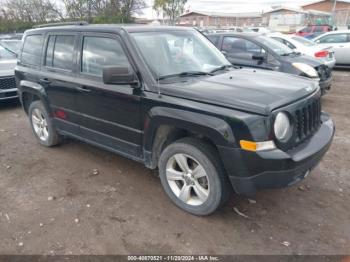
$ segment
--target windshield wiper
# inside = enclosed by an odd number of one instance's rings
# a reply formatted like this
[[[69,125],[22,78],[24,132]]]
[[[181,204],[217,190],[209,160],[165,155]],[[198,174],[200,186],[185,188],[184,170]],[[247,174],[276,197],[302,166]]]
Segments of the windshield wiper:
[[[162,80],[170,78],[181,77],[199,76],[213,76],[213,74],[208,72],[196,71],[190,71],[188,72],[183,72],[176,74],[167,75],[161,76],[157,79],[160,80]]]
[[[219,71],[229,69],[227,68],[232,68],[235,66],[231,65],[225,65],[221,66],[211,71],[210,73],[212,73],[212,74]]]

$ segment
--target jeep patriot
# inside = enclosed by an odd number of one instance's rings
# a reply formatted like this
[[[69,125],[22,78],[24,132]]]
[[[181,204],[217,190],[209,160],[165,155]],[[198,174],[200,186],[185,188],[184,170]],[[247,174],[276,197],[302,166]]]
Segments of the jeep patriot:
[[[66,25],[62,26],[50,26],[29,30],[25,33],[15,72],[18,93],[23,107],[29,118],[30,124],[39,143],[48,147],[55,146],[65,137],[75,138],[145,164],[149,168],[159,170],[160,180],[165,192],[177,206],[190,213],[197,215],[208,215],[224,204],[231,192],[250,196],[260,189],[290,186],[305,178],[320,161],[330,146],[335,128],[331,118],[321,111],[320,88],[317,82],[303,77],[277,72],[253,69],[242,69],[233,67],[216,47],[202,35],[193,29],[174,27],[128,26],[110,25]]]

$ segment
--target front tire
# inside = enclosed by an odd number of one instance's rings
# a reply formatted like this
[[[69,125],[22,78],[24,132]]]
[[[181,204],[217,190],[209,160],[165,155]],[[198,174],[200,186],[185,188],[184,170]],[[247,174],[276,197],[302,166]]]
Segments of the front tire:
[[[28,109],[31,127],[33,132],[40,144],[47,147],[51,147],[56,145],[60,143],[61,138],[55,129],[53,125],[52,120],[49,115],[46,109],[41,101],[37,100],[30,104],[29,111]]]
[[[178,141],[168,146],[162,153],[159,160],[159,173],[162,185],[166,193],[175,204],[182,209],[192,214],[202,216],[211,214],[219,208],[229,197],[231,191],[228,180],[216,151],[212,146],[198,139],[186,138]]]

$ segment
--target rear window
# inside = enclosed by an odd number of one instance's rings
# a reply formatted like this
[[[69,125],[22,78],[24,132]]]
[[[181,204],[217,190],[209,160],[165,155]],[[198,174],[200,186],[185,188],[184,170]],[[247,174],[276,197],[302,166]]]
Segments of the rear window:
[[[41,35],[30,35],[25,38],[21,58],[21,62],[24,64],[39,66],[41,62],[41,53],[43,41],[43,36]]]
[[[74,53],[74,48],[75,36],[71,35],[58,35],[56,36],[50,36],[49,38],[46,52],[45,65],[50,67],[67,70],[72,70],[73,59]]]

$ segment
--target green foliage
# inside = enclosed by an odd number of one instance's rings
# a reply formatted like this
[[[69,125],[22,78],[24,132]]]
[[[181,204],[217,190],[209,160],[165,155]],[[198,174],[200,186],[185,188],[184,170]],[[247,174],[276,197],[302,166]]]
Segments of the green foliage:
[[[155,0],[154,3],[153,8],[156,10],[162,10],[166,16],[170,19],[171,24],[175,24],[178,18],[182,13],[183,15],[185,5],[187,2],[187,0]]]

